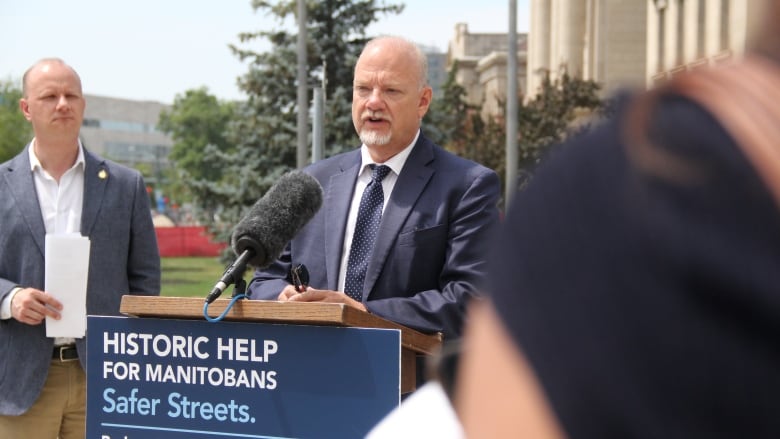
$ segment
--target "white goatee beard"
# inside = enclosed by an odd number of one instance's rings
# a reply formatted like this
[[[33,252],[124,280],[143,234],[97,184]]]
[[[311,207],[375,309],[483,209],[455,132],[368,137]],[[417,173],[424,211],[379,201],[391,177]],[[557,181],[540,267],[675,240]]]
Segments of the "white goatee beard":
[[[382,134],[376,131],[368,130],[364,129],[359,133],[359,137],[362,142],[366,145],[375,145],[379,146],[386,145],[390,142],[392,133]]]

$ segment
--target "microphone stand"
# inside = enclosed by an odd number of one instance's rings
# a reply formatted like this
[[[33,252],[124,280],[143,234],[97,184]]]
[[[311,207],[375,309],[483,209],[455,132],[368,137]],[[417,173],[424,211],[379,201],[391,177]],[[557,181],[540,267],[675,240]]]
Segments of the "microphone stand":
[[[204,300],[209,304],[216,300],[229,285],[235,284],[233,298],[240,294],[244,294],[246,290],[246,283],[243,278],[246,268],[247,262],[255,255],[254,251],[250,249],[246,249],[241,254],[225,271],[219,281]]]
[[[243,277],[244,272],[246,267],[245,266],[241,273],[241,277],[236,280],[231,298],[236,298],[237,296],[241,296],[245,297],[245,295],[247,284]]]
[[[210,322],[219,322],[225,317],[233,306],[237,301],[246,297],[245,292],[246,292],[247,284],[243,277],[246,269],[247,262],[252,256],[253,252],[249,250],[245,250],[234,263],[227,268],[218,283],[205,299],[203,309],[203,314],[205,319]],[[214,318],[210,317],[208,313],[208,307],[230,284],[234,284],[234,290],[231,296],[231,301],[222,313],[218,317]]]

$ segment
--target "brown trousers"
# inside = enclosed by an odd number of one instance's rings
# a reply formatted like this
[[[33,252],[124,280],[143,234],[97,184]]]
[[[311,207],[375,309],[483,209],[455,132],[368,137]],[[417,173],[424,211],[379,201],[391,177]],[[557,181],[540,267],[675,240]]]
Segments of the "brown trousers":
[[[51,364],[48,376],[40,396],[27,412],[19,416],[0,416],[0,438],[51,439],[85,439],[86,399],[86,375],[78,360],[62,362],[54,359]]]

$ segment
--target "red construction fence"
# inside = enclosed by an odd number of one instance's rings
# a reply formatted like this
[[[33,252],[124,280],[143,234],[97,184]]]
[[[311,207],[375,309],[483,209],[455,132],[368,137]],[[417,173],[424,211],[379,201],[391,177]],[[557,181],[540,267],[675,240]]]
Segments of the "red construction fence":
[[[205,226],[183,226],[179,227],[159,227],[155,228],[161,258],[162,257],[207,256],[218,256],[227,244],[223,243],[217,243],[212,241],[210,236],[206,230]]]

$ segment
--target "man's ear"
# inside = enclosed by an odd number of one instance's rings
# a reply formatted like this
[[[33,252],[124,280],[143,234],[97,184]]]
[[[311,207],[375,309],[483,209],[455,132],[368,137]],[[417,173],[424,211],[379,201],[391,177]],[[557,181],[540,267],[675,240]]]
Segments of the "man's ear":
[[[422,91],[418,105],[418,116],[421,120],[427,112],[430,106],[432,98],[432,89],[430,86],[426,86]]]
[[[29,111],[29,106],[27,101],[24,97],[19,100],[19,106],[25,118],[29,121],[31,120],[31,115]]]

